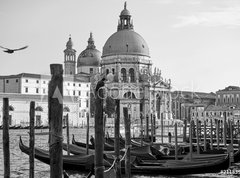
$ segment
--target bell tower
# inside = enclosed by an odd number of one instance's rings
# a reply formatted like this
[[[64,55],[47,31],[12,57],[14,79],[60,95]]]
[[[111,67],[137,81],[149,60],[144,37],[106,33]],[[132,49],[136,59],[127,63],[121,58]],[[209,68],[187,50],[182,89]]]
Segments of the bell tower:
[[[67,75],[75,75],[76,73],[76,50],[72,48],[73,44],[71,38],[71,37],[70,35],[68,42],[66,44],[66,49],[64,51],[64,72],[65,70],[64,74]]]

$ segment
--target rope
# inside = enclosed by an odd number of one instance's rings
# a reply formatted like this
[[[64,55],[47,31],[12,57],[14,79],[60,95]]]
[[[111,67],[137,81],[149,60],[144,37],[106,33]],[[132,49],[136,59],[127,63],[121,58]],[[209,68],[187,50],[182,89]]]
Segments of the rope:
[[[54,134],[51,132],[50,133],[51,138],[53,135],[56,139],[55,143],[50,144],[50,148],[54,145],[58,143],[63,141],[63,139],[64,141],[63,136]]]
[[[126,147],[127,147],[124,155],[121,159],[120,162],[124,160],[126,156],[128,149],[130,149],[131,145],[126,145]]]
[[[117,159],[116,157],[112,165],[111,166],[111,167],[104,171],[105,173],[110,171],[115,165],[117,160]]]

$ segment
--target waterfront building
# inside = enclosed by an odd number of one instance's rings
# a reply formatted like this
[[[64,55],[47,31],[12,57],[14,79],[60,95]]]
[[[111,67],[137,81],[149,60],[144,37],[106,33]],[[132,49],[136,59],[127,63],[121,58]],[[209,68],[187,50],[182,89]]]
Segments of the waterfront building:
[[[176,91],[172,92],[172,97],[173,103],[172,107],[173,113],[173,118],[182,120],[186,119],[189,122],[191,119],[196,120],[196,118],[203,119],[204,117],[204,112],[206,108],[210,105],[215,104],[216,98],[216,94],[214,93],[194,92],[188,91]]]
[[[226,116],[227,120],[232,119],[236,122],[239,122],[240,118],[240,98],[239,100],[240,94],[240,87],[236,86],[229,86],[225,88],[216,92],[216,101],[215,105],[210,105],[206,108],[205,112],[206,118],[208,121],[213,118],[213,119],[222,121],[224,117],[223,114],[226,113]]]

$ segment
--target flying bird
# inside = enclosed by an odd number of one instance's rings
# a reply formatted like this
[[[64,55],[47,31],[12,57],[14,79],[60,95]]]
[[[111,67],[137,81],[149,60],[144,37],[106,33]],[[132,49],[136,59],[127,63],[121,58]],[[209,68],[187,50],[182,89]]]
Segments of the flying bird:
[[[4,52],[12,54],[13,52],[14,54],[14,51],[22,50],[28,47],[29,46],[25,46],[21,48],[15,49],[11,49],[0,46],[1,48],[5,49]]]

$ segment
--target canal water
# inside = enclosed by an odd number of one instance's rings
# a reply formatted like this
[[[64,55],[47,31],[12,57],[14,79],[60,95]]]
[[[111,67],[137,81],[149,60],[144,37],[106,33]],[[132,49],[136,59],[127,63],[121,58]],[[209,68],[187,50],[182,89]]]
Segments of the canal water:
[[[29,156],[24,153],[22,153],[18,146],[19,142],[19,136],[22,136],[23,141],[27,146],[29,143],[29,136],[28,134],[29,130],[23,129],[17,130],[10,130],[10,154],[11,178],[25,178],[29,177]],[[46,164],[39,161],[35,159],[35,178],[46,178],[50,177],[50,167]],[[187,175],[181,176],[181,177],[208,177],[231,178],[240,177],[240,170],[238,175],[224,170],[225,172],[215,174]],[[72,138],[72,134],[74,134],[77,141],[85,142],[86,136],[86,129],[82,128],[70,128],[70,141]],[[38,148],[48,149],[48,135],[35,135],[35,146],[40,147]],[[3,167],[3,149],[2,134],[2,130],[0,130],[0,178],[4,176]],[[71,178],[79,178],[84,177],[87,175],[76,172],[68,172]],[[169,178],[173,176],[134,176],[133,174],[132,178],[157,178],[155,177],[164,178]],[[66,143],[66,129],[63,129],[64,141]],[[34,132],[47,132],[48,129],[36,130]],[[90,130],[90,135],[94,135],[94,130],[92,127]],[[113,129],[108,130],[110,137],[113,133]],[[180,176],[176,176],[176,177],[180,177]],[[63,153],[66,154],[66,152]]]

